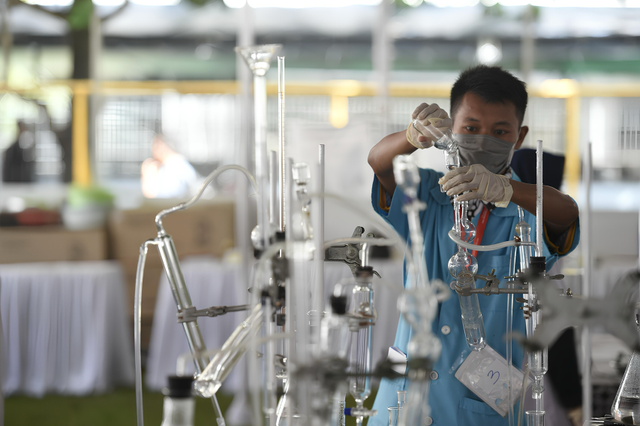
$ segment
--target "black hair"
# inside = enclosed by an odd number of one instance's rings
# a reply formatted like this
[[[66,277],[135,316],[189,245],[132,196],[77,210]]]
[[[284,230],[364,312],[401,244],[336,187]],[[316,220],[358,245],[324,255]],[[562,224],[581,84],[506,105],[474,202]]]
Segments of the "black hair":
[[[528,96],[526,89],[526,84],[501,67],[492,67],[484,65],[478,65],[462,72],[452,87],[450,96],[451,116],[453,118],[465,94],[470,92],[478,96],[487,103],[504,103],[508,101],[512,102],[516,110],[516,115],[519,121],[519,125],[522,125],[527,104]]]

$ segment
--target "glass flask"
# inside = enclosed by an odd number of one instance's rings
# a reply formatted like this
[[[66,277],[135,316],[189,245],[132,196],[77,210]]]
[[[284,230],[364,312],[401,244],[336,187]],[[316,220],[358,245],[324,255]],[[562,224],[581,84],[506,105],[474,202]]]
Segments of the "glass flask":
[[[448,263],[448,268],[450,273],[456,280],[459,275],[464,274],[475,275],[478,270],[478,263],[476,257],[468,253],[465,249],[461,248],[451,257]]]
[[[474,350],[480,350],[484,348],[486,343],[486,336],[484,327],[483,316],[480,307],[477,293],[464,295],[464,289],[475,289],[475,281],[473,275],[466,273],[457,275],[455,284],[458,288],[463,289],[463,294],[458,294],[461,311],[461,315],[465,336],[469,347]]]
[[[640,355],[634,351],[625,371],[619,388],[613,403],[611,410],[612,416],[617,420],[626,424],[636,425],[640,423]],[[636,324],[639,323],[638,315],[636,315]]]
[[[428,126],[424,126],[424,121],[413,119],[412,125],[421,135],[434,140],[434,147],[441,150],[452,151],[456,148],[451,129],[449,128],[442,130],[436,127],[430,122]]]
[[[458,201],[456,196],[454,200],[454,225],[452,229],[457,237],[466,242],[472,243],[476,234],[475,225],[469,220],[467,212],[468,212],[468,201]]]

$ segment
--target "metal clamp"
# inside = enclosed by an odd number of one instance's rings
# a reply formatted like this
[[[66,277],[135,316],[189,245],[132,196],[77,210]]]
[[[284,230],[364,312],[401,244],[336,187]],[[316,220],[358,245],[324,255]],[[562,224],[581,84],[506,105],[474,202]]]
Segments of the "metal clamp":
[[[213,317],[223,315],[230,312],[235,312],[249,310],[249,305],[239,305],[235,306],[215,306],[199,310],[192,306],[182,310],[177,313],[177,322],[182,323],[196,321],[197,317],[204,317],[202,316]]]
[[[354,277],[356,276],[357,268],[362,266],[361,252],[362,244],[347,244],[343,245],[330,247],[325,250],[325,261],[342,261],[348,265]],[[357,226],[352,234],[352,238],[360,238],[364,233],[365,229],[361,226]],[[374,234],[370,233],[366,236],[369,238],[375,238]],[[374,270],[372,273],[380,278],[380,274]]]

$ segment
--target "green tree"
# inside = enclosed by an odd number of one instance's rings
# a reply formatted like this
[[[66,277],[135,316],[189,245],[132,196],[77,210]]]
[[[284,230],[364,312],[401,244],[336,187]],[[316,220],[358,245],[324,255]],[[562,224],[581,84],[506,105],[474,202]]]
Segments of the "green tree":
[[[8,0],[10,8],[17,5],[25,5],[39,10],[66,21],[69,27],[68,35],[73,58],[73,64],[72,79],[88,79],[90,76],[89,64],[90,52],[89,32],[94,12],[94,6],[92,0],[75,0],[68,10],[61,12],[55,12],[41,6],[27,3],[21,0]],[[124,0],[124,3],[111,13],[99,19],[103,22],[115,16],[128,6],[130,0]]]

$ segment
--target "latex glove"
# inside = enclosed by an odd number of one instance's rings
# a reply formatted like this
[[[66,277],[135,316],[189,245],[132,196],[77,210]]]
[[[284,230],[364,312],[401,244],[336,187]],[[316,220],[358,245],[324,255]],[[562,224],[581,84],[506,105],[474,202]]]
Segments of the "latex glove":
[[[580,426],[583,424],[582,419],[582,408],[581,406],[573,409],[568,412],[568,416],[574,426]]]
[[[407,129],[406,136],[408,142],[419,149],[424,149],[433,146],[434,142],[441,138],[446,130],[450,129],[452,125],[452,121],[446,112],[435,103],[431,104],[421,103],[414,111],[411,116],[412,120]]]
[[[448,195],[463,194],[458,196],[458,201],[468,201],[474,199],[480,199],[486,202],[493,202],[498,207],[507,207],[513,194],[513,189],[509,179],[502,175],[498,175],[489,171],[483,166],[479,164],[472,164],[474,165],[454,169],[449,172],[440,179],[439,182]],[[467,193],[463,192],[471,191]]]

